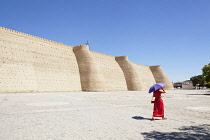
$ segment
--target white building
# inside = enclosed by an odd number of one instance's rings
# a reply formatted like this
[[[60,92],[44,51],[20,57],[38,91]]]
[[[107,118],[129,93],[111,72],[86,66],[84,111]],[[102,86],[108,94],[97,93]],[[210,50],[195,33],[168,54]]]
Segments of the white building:
[[[195,89],[195,87],[193,85],[192,81],[188,80],[187,80],[183,82],[182,83],[182,89]]]

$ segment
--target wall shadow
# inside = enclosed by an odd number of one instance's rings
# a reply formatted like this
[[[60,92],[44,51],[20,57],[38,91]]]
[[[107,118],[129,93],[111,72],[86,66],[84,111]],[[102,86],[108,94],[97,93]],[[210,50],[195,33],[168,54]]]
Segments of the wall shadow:
[[[164,140],[210,140],[210,125],[208,124],[202,124],[204,125],[192,126],[184,126],[178,129],[179,130],[182,132],[162,132],[154,131],[141,133],[144,137],[147,140],[147,139]]]

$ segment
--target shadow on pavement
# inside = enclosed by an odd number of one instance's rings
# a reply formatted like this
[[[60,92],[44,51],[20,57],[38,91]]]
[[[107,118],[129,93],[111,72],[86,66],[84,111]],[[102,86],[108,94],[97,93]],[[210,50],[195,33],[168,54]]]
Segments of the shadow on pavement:
[[[153,120],[150,118],[145,118],[141,116],[136,116],[132,117],[133,119],[140,120]],[[159,120],[161,119],[156,119],[155,117],[155,120]]]
[[[185,94],[188,95],[210,95],[209,93],[207,94]]]
[[[144,137],[146,139],[164,140],[210,140],[210,125],[206,124],[202,124],[204,125],[194,126],[185,126],[178,129],[179,130],[182,132],[162,132],[154,131],[141,133]]]

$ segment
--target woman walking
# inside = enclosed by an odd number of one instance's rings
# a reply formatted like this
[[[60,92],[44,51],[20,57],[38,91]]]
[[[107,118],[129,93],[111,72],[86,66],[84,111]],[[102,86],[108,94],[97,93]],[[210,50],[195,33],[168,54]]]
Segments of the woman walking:
[[[168,119],[164,117],[164,104],[162,99],[161,96],[162,93],[166,93],[164,89],[162,88],[161,88],[157,90],[153,92],[153,97],[155,97],[155,100],[150,102],[152,102],[153,103],[154,101],[154,108],[153,113],[152,120],[155,120],[154,116],[155,117],[162,117],[162,119]],[[163,90],[161,91],[160,89],[161,89]]]

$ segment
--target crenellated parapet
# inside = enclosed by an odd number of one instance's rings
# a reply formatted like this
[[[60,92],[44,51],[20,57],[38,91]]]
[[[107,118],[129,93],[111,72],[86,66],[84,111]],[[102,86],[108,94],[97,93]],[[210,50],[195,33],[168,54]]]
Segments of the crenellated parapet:
[[[58,45],[67,47],[71,47],[68,45],[64,44],[60,42],[57,42],[46,39],[39,37],[34,36],[32,35],[17,31],[3,27],[0,26],[0,30],[12,33],[13,34],[14,34],[27,38],[33,39],[39,41],[46,42],[54,45]]]
[[[174,89],[172,83],[168,77],[162,69],[160,65],[156,65],[158,66],[150,66],[150,68],[152,72],[155,79],[156,83],[162,83],[166,84],[164,88],[169,90],[170,89]]]

